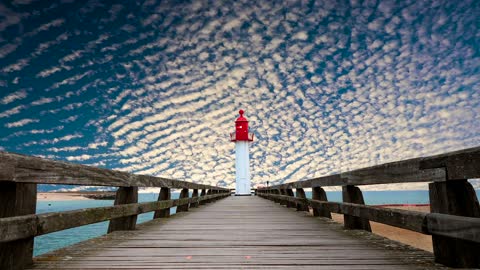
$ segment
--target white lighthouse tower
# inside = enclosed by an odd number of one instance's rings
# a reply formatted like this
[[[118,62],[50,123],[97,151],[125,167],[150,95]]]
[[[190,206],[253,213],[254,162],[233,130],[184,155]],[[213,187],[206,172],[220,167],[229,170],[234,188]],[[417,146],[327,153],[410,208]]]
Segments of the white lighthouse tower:
[[[235,142],[235,146],[236,160],[235,164],[236,170],[236,196],[250,196],[251,194],[250,190],[251,186],[249,164],[249,142],[253,141],[254,134],[248,132],[248,123],[247,119],[243,115],[245,111],[241,110],[239,112],[240,115],[235,122],[235,132],[230,134],[231,141]]]

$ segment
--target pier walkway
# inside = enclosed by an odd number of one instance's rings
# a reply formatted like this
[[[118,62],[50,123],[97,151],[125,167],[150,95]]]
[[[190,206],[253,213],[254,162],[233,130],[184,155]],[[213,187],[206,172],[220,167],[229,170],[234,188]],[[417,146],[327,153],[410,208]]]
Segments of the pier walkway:
[[[316,218],[258,197],[231,197],[164,219],[158,219],[138,227],[135,231],[120,231],[36,258],[34,266],[30,269],[205,269],[273,269],[396,269],[433,268],[433,255],[365,233],[343,230],[340,225],[329,222],[324,218]],[[365,242],[365,236],[370,240]]]

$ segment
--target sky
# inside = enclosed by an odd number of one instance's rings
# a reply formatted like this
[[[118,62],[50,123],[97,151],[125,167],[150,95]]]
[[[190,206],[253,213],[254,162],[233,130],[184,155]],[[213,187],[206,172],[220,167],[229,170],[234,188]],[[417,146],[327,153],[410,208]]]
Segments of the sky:
[[[159,176],[207,184],[235,187],[234,144],[228,140],[240,108],[244,110],[256,139],[250,146],[251,175],[254,185],[298,181],[389,162],[480,146],[480,1],[424,1],[410,0],[388,1],[155,1],[107,1],[81,0],[45,1],[17,0],[0,2],[0,150],[142,174]],[[427,188],[425,184],[388,185],[391,190]]]

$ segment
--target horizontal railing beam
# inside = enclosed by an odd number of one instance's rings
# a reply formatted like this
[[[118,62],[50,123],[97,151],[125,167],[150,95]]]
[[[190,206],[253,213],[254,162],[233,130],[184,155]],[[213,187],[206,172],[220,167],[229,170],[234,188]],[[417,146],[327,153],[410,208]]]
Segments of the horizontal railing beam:
[[[441,181],[465,179],[480,178],[480,147],[476,147],[444,154],[427,157],[422,157],[384,164],[343,173],[320,177],[302,181],[293,182],[261,188],[258,190],[267,189],[309,188],[313,187],[332,186],[385,184],[396,183],[425,182],[437,182]]]
[[[197,202],[230,196],[228,192],[197,197],[141,203],[127,204],[105,207],[90,208],[70,211],[49,213],[33,215],[28,215],[5,218],[0,218],[0,243],[37,236],[67,229],[109,220],[122,217],[131,216],[163,209],[168,209],[172,207],[186,205]]]
[[[388,208],[381,208],[363,205],[347,203],[320,201],[300,198],[282,195],[259,193],[259,196],[301,204],[315,208],[323,207],[330,212],[364,218],[373,221],[425,234],[440,235],[480,243],[480,218],[475,218],[434,213],[427,213]]]
[[[124,187],[165,187],[179,189],[185,188],[190,189],[202,189],[227,190],[229,189],[213,186],[193,183],[166,178],[143,175],[137,175],[125,172],[106,169],[83,165],[65,162],[49,160],[41,158],[0,151],[0,181],[7,181],[21,183],[54,184],[79,185],[105,186]]]

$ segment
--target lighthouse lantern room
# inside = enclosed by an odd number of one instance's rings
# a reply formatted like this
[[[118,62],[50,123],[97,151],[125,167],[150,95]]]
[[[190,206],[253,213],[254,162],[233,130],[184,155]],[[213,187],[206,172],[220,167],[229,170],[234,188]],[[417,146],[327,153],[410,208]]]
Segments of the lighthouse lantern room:
[[[230,136],[231,141],[235,143],[235,150],[236,158],[235,162],[236,172],[236,190],[235,195],[240,196],[247,196],[251,195],[250,189],[251,185],[250,177],[249,162],[249,142],[253,141],[254,135],[248,131],[248,121],[243,115],[245,111],[241,110],[239,112],[240,115],[235,122],[235,132],[231,133]]]

